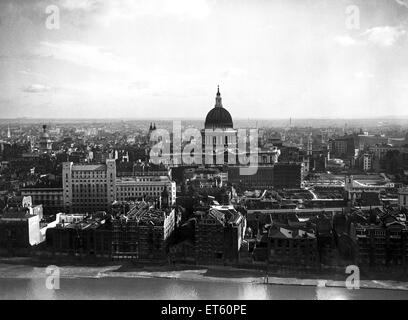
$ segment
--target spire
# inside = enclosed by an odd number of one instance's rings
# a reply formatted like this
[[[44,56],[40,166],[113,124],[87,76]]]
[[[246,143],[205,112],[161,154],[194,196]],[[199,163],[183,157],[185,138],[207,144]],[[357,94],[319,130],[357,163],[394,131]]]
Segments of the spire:
[[[216,102],[215,107],[219,107],[222,108],[222,100],[221,95],[219,89],[219,85],[218,85],[216,97]]]

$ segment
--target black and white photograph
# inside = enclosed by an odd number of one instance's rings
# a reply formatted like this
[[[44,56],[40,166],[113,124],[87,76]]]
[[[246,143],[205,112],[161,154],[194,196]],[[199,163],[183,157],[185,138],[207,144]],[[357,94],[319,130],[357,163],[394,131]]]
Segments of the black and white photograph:
[[[0,300],[131,300],[139,309],[138,300],[155,302],[149,309],[155,316],[183,318],[244,317],[254,316],[254,303],[267,309],[276,300],[408,300],[408,0],[0,0]]]

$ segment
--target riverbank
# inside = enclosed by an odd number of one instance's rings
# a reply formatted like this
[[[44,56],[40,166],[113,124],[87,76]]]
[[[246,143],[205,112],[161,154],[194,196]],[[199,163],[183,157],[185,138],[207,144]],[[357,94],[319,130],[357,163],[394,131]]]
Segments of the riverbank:
[[[267,274],[264,270],[238,268],[223,266],[170,265],[166,264],[138,264],[126,261],[94,260],[79,261],[75,259],[49,259],[30,257],[28,258],[0,258],[0,277],[8,277],[13,278],[17,273],[13,273],[15,268],[19,269],[23,267],[35,268],[32,272],[25,273],[27,277],[44,277],[44,268],[50,265],[57,265],[60,269],[61,278],[160,278],[191,281],[222,282],[273,285],[283,285],[345,288],[348,274],[340,272],[332,273],[324,270],[320,273],[309,271],[283,269],[279,270],[269,270]],[[400,280],[401,275],[396,276],[392,279],[363,278],[367,275],[362,275],[359,288],[372,289],[408,290],[408,282]],[[283,275],[282,270],[286,270]]]

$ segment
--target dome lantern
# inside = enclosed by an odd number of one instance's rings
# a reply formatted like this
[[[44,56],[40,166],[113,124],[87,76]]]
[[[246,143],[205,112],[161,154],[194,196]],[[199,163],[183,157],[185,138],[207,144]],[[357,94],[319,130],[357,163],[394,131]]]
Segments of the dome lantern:
[[[219,89],[219,85],[218,88],[216,96],[216,102],[214,108],[209,111],[206,118],[205,123],[205,129],[220,129],[233,128],[233,125],[232,118],[229,112],[222,105],[222,100],[221,95]]]

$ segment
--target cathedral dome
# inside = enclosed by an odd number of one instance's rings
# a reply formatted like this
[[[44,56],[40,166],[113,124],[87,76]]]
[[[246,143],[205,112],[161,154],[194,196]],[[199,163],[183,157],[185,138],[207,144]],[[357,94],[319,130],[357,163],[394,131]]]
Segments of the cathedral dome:
[[[205,127],[206,129],[227,128],[233,128],[233,124],[231,115],[230,114],[226,109],[221,107],[221,108],[214,107],[214,108],[209,111],[206,118],[205,123]]]
[[[233,128],[233,125],[232,118],[229,112],[224,108],[223,108],[221,100],[221,96],[218,88],[215,107],[209,111],[206,117],[205,122],[205,129],[215,129],[219,128],[222,129],[229,128]]]

